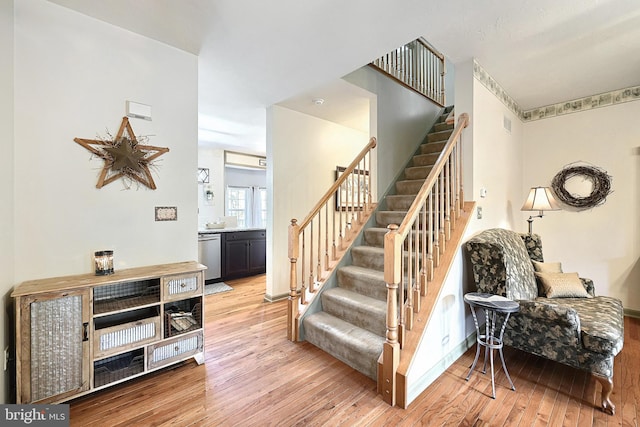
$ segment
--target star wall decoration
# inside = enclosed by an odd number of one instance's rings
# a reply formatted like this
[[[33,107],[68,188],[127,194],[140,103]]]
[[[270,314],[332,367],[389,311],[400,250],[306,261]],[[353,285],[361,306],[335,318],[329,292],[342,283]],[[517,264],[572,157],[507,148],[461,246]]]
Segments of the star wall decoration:
[[[100,188],[121,178],[134,180],[152,189],[157,189],[148,166],[153,166],[153,161],[170,149],[166,148],[140,144],[133,131],[127,117],[123,117],[118,133],[113,139],[94,139],[74,138],[74,141],[105,161],[96,186]]]

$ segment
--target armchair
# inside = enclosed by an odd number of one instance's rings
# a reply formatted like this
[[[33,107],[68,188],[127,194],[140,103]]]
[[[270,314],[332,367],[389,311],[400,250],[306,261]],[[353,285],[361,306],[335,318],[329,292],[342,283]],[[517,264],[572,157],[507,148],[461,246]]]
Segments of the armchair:
[[[595,296],[594,285],[590,279],[570,280],[570,274],[558,273],[554,276],[536,275],[536,268],[545,268],[541,240],[538,235],[522,234],[503,229],[489,229],[475,236],[465,244],[471,263],[473,275],[478,291],[501,295],[514,300],[520,304],[520,311],[510,317],[504,335],[504,344],[555,361],[590,372],[602,385],[601,403],[603,411],[610,414],[615,413],[615,407],[610,398],[613,387],[613,369],[614,357],[623,348],[623,308],[619,299],[603,296]],[[554,288],[555,284],[549,277],[557,279],[558,287]]]

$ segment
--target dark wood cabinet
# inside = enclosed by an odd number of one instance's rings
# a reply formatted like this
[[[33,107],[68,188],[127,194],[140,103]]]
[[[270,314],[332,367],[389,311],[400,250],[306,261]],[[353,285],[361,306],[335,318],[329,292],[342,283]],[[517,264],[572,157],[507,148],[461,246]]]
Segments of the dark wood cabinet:
[[[224,233],[223,280],[261,274],[266,271],[266,231],[260,230],[258,231],[245,231]]]

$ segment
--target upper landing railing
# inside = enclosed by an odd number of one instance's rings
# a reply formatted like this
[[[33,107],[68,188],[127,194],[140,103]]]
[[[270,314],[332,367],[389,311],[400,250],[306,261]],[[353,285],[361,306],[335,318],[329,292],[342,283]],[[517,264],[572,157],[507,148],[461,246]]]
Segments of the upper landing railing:
[[[423,39],[417,39],[373,61],[371,65],[387,74],[404,85],[420,93],[440,106],[445,106],[445,61],[444,56]]]

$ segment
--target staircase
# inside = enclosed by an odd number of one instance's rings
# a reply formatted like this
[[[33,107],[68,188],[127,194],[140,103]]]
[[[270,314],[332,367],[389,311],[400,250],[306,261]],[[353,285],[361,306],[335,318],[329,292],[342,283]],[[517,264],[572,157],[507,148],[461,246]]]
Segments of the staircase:
[[[444,123],[452,107],[447,107],[439,118],[419,150],[418,154],[414,155],[408,167],[404,171],[403,178],[395,183],[396,194],[386,196],[386,210],[379,210],[375,213],[376,225],[364,230],[364,243],[351,249],[352,264],[338,269],[337,274],[337,286],[323,291],[320,297],[322,310],[307,316],[303,319],[306,340],[376,381],[378,372],[378,360],[382,352],[386,334],[387,290],[383,275],[384,263],[383,241],[389,224],[400,224],[454,129],[454,125]]]

